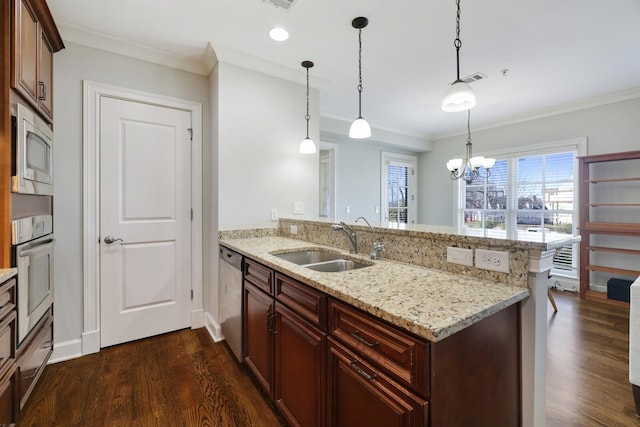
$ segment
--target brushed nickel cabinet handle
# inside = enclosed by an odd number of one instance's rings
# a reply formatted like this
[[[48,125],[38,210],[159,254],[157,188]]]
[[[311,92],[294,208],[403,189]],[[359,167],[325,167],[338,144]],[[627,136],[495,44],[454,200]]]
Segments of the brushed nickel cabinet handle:
[[[44,82],[42,81],[38,81],[38,85],[40,89],[40,95],[38,95],[38,100],[46,100],[47,96],[46,91],[46,86]]]

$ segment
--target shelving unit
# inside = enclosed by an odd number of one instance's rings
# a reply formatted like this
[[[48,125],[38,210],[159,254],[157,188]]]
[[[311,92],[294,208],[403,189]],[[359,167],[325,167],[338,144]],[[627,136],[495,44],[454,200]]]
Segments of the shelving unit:
[[[621,276],[630,277],[640,276],[640,270],[619,267],[615,265],[605,265],[597,260],[597,253],[619,254],[624,257],[639,257],[635,265],[640,265],[640,209],[632,217],[638,218],[637,222],[630,221],[616,222],[617,214],[603,220],[603,216],[596,213],[599,208],[606,208],[610,210],[635,210],[640,207],[640,192],[637,187],[624,189],[624,184],[629,184],[640,180],[640,151],[616,153],[579,157],[579,181],[581,249],[580,254],[580,298],[598,301],[620,306],[629,307],[629,303],[608,299],[605,293],[590,290],[591,272],[600,272],[609,274],[613,277]],[[637,161],[637,166],[616,171],[621,176],[607,177],[593,176],[595,164],[611,163],[607,175],[612,175],[611,168],[616,169],[617,163],[622,161]],[[616,242],[616,238],[610,236],[623,236],[634,241],[633,247],[621,247]],[[612,200],[599,201],[604,195],[621,201]],[[598,242],[594,243],[594,236],[601,236]],[[629,176],[637,173],[639,176]]]

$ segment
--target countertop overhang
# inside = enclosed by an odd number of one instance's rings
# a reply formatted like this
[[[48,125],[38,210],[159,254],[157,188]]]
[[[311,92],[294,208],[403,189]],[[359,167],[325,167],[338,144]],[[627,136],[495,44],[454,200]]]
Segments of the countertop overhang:
[[[381,259],[372,261],[362,255],[353,255],[335,248],[284,237],[224,238],[219,243],[273,269],[426,339],[435,342],[443,339],[499,311],[528,297],[531,292],[526,288],[489,281],[400,262]],[[348,257],[371,261],[373,265],[365,268],[341,272],[317,272],[278,258],[273,253],[310,249],[318,248],[341,253]]]

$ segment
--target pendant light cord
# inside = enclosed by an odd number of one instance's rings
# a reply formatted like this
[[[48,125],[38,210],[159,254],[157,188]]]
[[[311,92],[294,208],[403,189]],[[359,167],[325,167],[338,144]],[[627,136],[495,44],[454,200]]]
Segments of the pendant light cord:
[[[363,88],[362,83],[362,41],[361,34],[362,30],[360,28],[358,31],[358,38],[359,46],[358,55],[359,83],[357,87],[358,92],[359,96],[359,118],[363,117],[362,116],[361,111],[361,97]]]
[[[306,138],[309,139],[309,122],[310,118],[309,111],[309,68],[307,68],[306,71],[306,113],[305,117],[306,121]]]
[[[454,45],[456,49],[456,55],[457,77],[456,82],[460,82],[460,69],[459,52],[461,47],[460,32],[460,19],[461,13],[460,4],[460,0],[456,0],[457,7],[456,24],[456,38],[454,41]]]

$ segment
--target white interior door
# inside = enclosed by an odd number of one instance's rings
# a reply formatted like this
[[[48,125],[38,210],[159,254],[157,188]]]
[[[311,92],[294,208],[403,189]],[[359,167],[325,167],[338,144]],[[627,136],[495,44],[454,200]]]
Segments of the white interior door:
[[[103,97],[100,106],[100,247],[101,347],[112,345],[184,328],[190,326],[191,300],[191,263],[190,136],[191,119],[190,112],[136,102]]]

